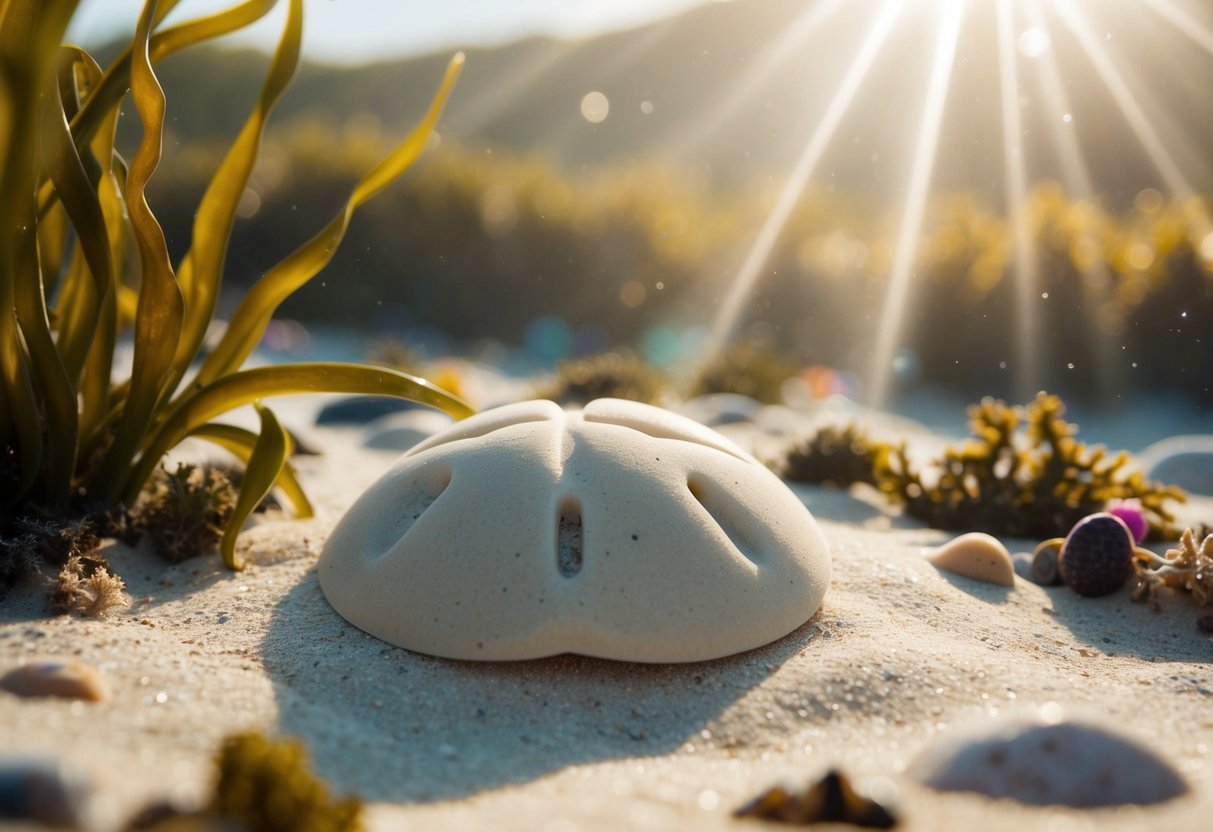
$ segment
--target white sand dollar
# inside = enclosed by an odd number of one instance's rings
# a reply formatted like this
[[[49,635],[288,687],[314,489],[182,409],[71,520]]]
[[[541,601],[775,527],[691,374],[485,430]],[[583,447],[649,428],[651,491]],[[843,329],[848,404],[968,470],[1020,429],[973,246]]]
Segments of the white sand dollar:
[[[492,409],[456,424],[413,447],[355,502],[328,539],[319,563],[320,584],[333,607],[351,623],[392,644],[437,656],[488,660],[521,659],[568,653],[646,662],[683,662],[711,659],[758,647],[791,632],[817,611],[829,583],[830,558],[826,541],[808,510],[776,476],[714,431],[669,411],[628,401],[601,399],[569,412],[549,401],[531,401]]]

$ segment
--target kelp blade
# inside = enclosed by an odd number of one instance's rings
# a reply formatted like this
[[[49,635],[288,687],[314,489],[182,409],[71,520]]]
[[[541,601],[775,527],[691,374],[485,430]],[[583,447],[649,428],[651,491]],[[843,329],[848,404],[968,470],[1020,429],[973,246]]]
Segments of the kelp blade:
[[[145,186],[159,163],[165,111],[164,94],[151,67],[147,49],[155,0],[149,0],[140,19],[131,60],[131,86],[144,131],[139,148],[131,165],[126,194],[126,203],[142,266],[142,278],[136,313],[131,383],[114,439],[98,472],[95,488],[97,498],[113,499],[141,439],[145,435],[168,378],[180,334],[183,315],[183,299],[172,268],[163,231],[146,201]]]
[[[408,399],[440,409],[459,420],[475,412],[466,402],[423,379],[383,367],[353,364],[319,362],[261,367],[231,374],[187,395],[174,405],[166,419],[156,427],[121,491],[128,504],[132,503],[153,471],[159,459],[193,430],[221,414],[263,398],[302,393],[351,393],[388,396]]]
[[[209,423],[191,431],[189,435],[212,443],[237,456],[247,466],[255,448],[258,437],[256,433],[237,426],[217,423]],[[293,515],[297,518],[309,518],[314,516],[314,510],[304,490],[298,481],[297,474],[288,458],[293,453],[293,442],[288,443],[288,457],[284,463],[275,484],[283,493],[291,504]]]
[[[186,301],[185,319],[174,365],[171,389],[179,382],[196,356],[214,312],[233,223],[239,201],[244,192],[259,153],[262,134],[268,117],[295,74],[298,65],[302,36],[303,0],[290,0],[286,24],[257,103],[208,186],[198,209],[193,227],[191,246],[178,271]]]
[[[234,570],[243,569],[243,564],[236,559],[235,549],[236,539],[245,521],[273,486],[287,459],[289,447],[289,439],[285,430],[271,411],[259,404],[255,405],[260,418],[260,432],[248,461],[237,501],[224,532],[220,547],[225,566]]]
[[[421,122],[395,150],[359,182],[343,209],[321,232],[264,275],[243,298],[218,345],[205,361],[195,383],[204,385],[239,368],[258,344],[270,319],[280,304],[328,264],[344,236],[353,212],[411,166],[426,145],[464,62],[463,54],[459,52],[450,62],[440,88]]]

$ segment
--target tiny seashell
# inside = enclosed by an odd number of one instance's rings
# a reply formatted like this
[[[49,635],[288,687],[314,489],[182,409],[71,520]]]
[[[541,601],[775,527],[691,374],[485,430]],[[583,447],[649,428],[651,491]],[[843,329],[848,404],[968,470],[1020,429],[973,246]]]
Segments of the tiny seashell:
[[[1097,513],[1088,516],[1077,523],[1066,538],[1058,558],[1058,570],[1063,582],[1080,595],[1095,597],[1109,594],[1122,587],[1131,573],[1134,545],[1132,534],[1127,525],[1119,518],[1107,513]]]
[[[831,770],[801,793],[779,786],[772,787],[735,811],[735,817],[749,817],[800,825],[823,823],[843,823],[861,827],[887,829],[897,825],[898,819],[892,810],[876,800],[857,791],[846,775],[836,770]]]
[[[30,821],[46,827],[74,829],[86,828],[86,809],[91,790],[89,784],[79,776],[68,771],[54,761],[18,758],[0,758],[0,819],[23,821]]]
[[[925,785],[938,790],[975,792],[995,798],[1008,798],[1025,804],[1082,807],[1159,803],[1186,793],[1189,787],[1172,766],[1135,741],[1088,722],[1065,718],[1058,705],[1044,705],[1037,714],[1002,717],[973,729],[961,729],[928,750],[911,767],[910,774]]]
[[[0,688],[21,697],[54,697],[100,701],[109,695],[108,687],[98,670],[90,665],[71,659],[50,658],[33,661],[13,669],[0,677]]]
[[[986,533],[972,532],[960,535],[927,555],[927,559],[938,568],[969,578],[1008,587],[1014,587],[1014,564],[1008,549],[996,538]]]
[[[1030,568],[1031,578],[1034,582],[1043,586],[1050,586],[1060,584],[1061,580],[1058,568],[1058,562],[1059,546],[1043,546],[1037,549],[1033,555]]]

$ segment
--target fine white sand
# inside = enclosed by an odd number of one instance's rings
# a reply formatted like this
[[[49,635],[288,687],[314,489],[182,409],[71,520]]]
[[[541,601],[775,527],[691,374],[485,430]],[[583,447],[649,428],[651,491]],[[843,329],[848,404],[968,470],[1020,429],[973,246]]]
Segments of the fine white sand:
[[[942,573],[925,561],[922,553],[950,536],[894,515],[872,494],[799,486],[794,489],[819,519],[834,555],[834,576],[821,611],[794,633],[764,648],[722,660],[688,665],[638,665],[570,656],[516,663],[470,663],[435,659],[392,647],[356,630],[328,606],[316,581],[316,556],[341,512],[397,455],[363,449],[360,430],[308,430],[325,454],[299,460],[302,477],[318,507],[317,519],[297,522],[274,512],[258,518],[239,543],[249,569],[226,573],[217,556],[169,568],[145,549],[109,544],[104,552],[127,582],[134,605],[103,620],[46,617],[42,588],[19,589],[0,604],[0,671],[34,656],[72,656],[101,668],[114,693],[102,703],[20,699],[0,692],[0,749],[7,760],[24,754],[63,761],[95,783],[100,824],[114,823],[155,799],[199,800],[210,788],[212,755],[224,735],[250,729],[305,738],[317,770],[338,793],[357,792],[373,805],[369,818],[375,828],[540,830],[761,828],[730,817],[734,808],[776,781],[801,782],[837,765],[857,780],[895,791],[905,830],[1207,829],[1213,813],[1213,643],[1195,625],[1202,612],[1183,594],[1165,595],[1160,612],[1130,601],[1127,590],[1096,601],[1018,579],[1013,590]],[[938,794],[914,783],[904,771],[923,749],[959,726],[1053,701],[1145,742],[1184,774],[1193,787],[1190,795],[1152,807],[1093,810],[1033,808],[970,794]],[[1186,517],[1213,520],[1213,499],[1187,505]],[[1005,540],[1012,552],[1028,552],[1036,541]],[[881,427],[905,432],[905,424],[886,420]],[[933,438],[910,429],[921,445]]]

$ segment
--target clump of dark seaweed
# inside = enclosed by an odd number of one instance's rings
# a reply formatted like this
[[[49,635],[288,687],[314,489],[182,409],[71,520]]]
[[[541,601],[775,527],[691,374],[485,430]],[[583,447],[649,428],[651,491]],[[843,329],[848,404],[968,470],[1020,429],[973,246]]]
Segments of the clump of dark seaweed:
[[[1206,534],[1201,543],[1197,544],[1198,536],[1191,527],[1183,532],[1177,548],[1168,549],[1165,556],[1153,555],[1146,550],[1139,550],[1134,561],[1137,582],[1132,594],[1133,600],[1157,604],[1158,589],[1163,586],[1186,589],[1199,606],[1208,606],[1213,600],[1213,533]]]
[[[1078,428],[1064,420],[1065,407],[1057,396],[1041,392],[1032,403],[1021,409],[988,397],[968,409],[973,439],[959,447],[948,448],[925,472],[914,468],[904,445],[886,448],[877,457],[875,467],[876,485],[908,514],[941,529],[985,532],[1013,537],[1040,538],[1063,534],[1085,516],[1100,511],[1110,499],[1138,499],[1149,517],[1154,535],[1168,535],[1175,517],[1166,506],[1171,501],[1183,502],[1187,494],[1177,487],[1147,482],[1140,472],[1124,470],[1130,458],[1125,451],[1110,457],[1102,446],[1090,447],[1074,438]],[[1019,429],[1025,424],[1025,439],[1020,442]]]
[[[536,397],[552,400],[562,405],[587,403],[596,399],[607,397],[624,399],[652,404],[659,401],[666,389],[666,379],[662,373],[630,352],[610,352],[562,362],[557,367],[556,378],[536,391]]]
[[[0,586],[10,586],[25,579],[41,577],[44,566],[57,570],[65,565],[71,557],[89,554],[101,544],[96,524],[88,519],[61,520],[50,517],[43,518],[23,514],[0,525]]]
[[[779,355],[770,348],[754,341],[742,341],[716,354],[701,370],[692,385],[690,395],[695,396],[716,393],[734,393],[747,396],[764,403],[778,403],[782,401],[783,384],[797,372],[798,368],[795,363]]]
[[[74,554],[67,559],[49,593],[51,612],[56,615],[69,614],[92,617],[103,617],[111,611],[127,607],[130,602],[122,578],[113,573],[107,560],[101,556]]]
[[[136,522],[151,538],[158,554],[174,564],[216,551],[236,504],[237,493],[230,480],[217,466],[180,464],[172,474],[161,467],[136,510]]]
[[[800,439],[788,448],[779,467],[779,473],[790,481],[818,484],[829,483],[842,487],[857,483],[875,484],[874,468],[876,460],[887,446],[873,441],[863,429],[853,423],[845,426],[825,425],[810,436]]]
[[[226,740],[217,759],[218,779],[208,813],[233,822],[252,832],[275,832],[288,829],[300,832],[350,832],[363,829],[361,802],[354,798],[332,799],[326,786],[308,770],[305,748],[301,742],[293,740],[270,740],[258,733],[235,735]]]

